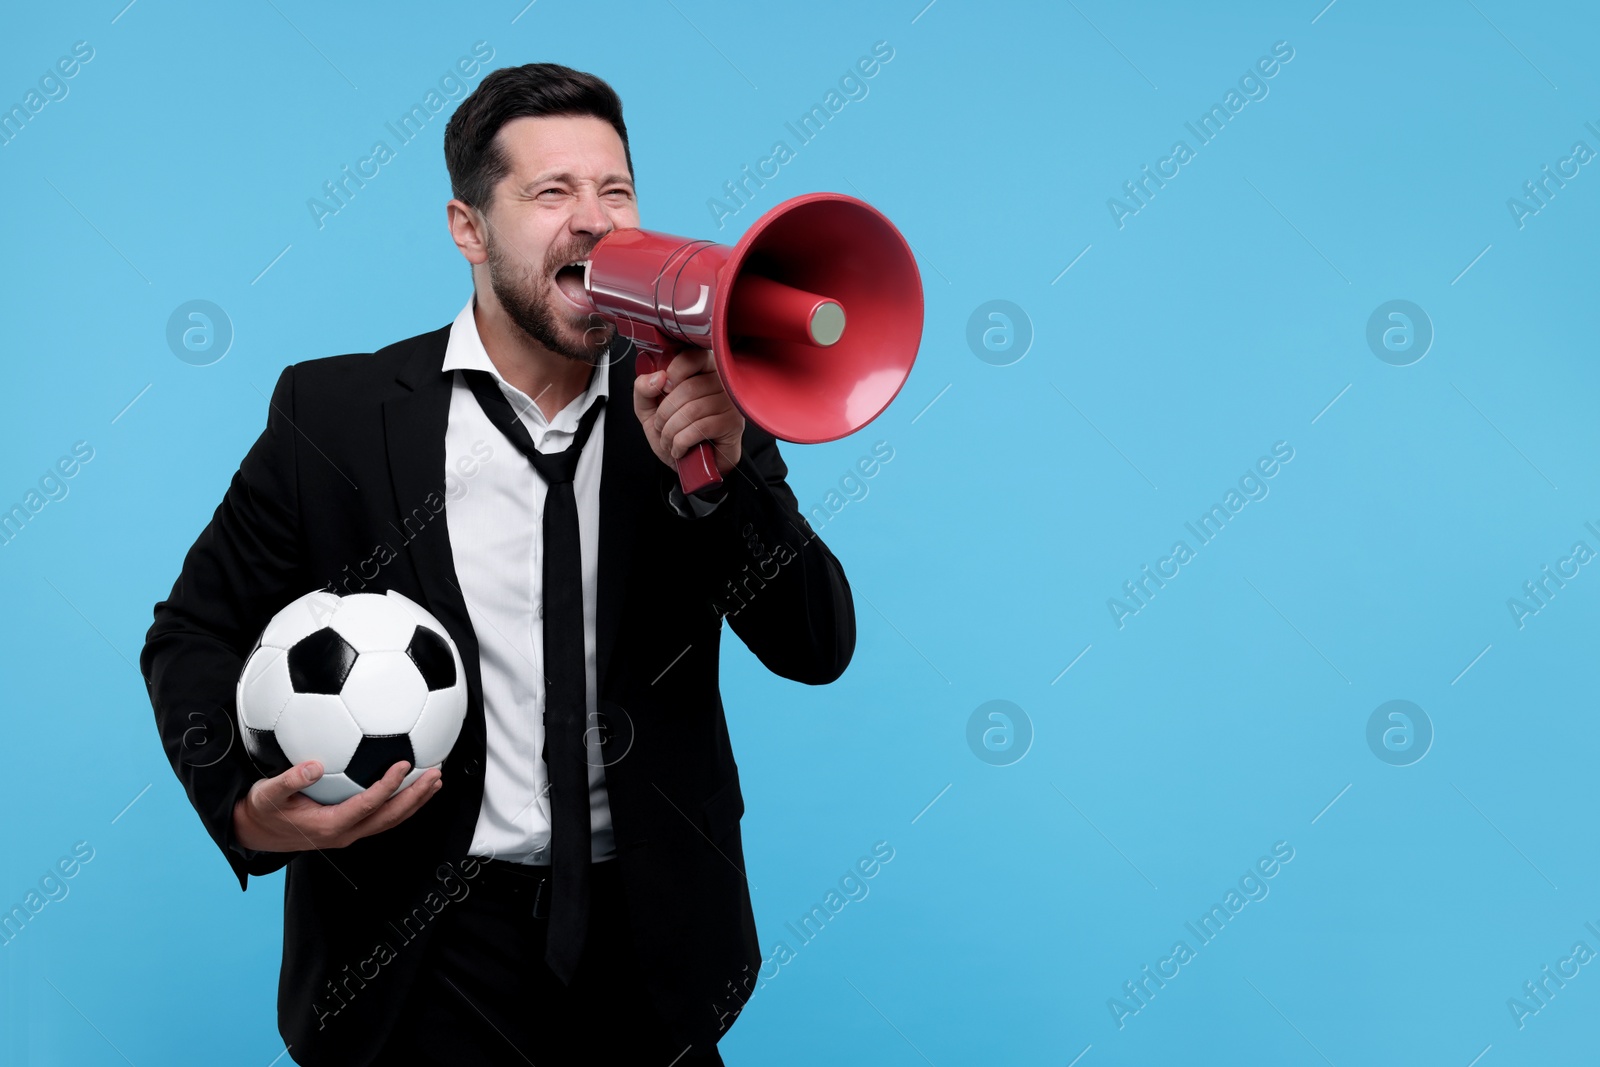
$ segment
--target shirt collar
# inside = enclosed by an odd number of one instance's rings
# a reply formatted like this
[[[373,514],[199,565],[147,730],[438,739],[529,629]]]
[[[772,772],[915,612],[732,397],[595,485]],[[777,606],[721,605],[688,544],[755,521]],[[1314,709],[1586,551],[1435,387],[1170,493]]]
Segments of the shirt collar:
[[[575,430],[582,416],[599,397],[609,397],[609,374],[605,363],[594,368],[587,389],[552,419],[546,420],[541,408],[518,388],[505,380],[488,356],[477,329],[474,311],[476,298],[474,293],[452,323],[448,339],[442,370],[480,370],[489,372],[523,415],[541,425],[548,424],[552,429]]]

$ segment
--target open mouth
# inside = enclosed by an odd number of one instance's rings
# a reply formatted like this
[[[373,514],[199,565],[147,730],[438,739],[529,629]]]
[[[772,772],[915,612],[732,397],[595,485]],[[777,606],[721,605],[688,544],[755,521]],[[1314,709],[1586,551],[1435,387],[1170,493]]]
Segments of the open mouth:
[[[576,309],[586,312],[593,310],[593,305],[588,295],[585,284],[588,265],[588,260],[578,260],[563,266],[555,272],[554,279],[556,287],[561,293]]]

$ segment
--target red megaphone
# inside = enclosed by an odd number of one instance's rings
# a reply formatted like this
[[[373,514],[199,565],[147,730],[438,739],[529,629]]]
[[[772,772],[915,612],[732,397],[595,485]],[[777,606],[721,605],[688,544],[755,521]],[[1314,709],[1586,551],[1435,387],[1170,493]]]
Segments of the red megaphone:
[[[866,426],[886,408],[907,379],[919,346],[923,323],[921,279],[908,243],[886,217],[863,201],[837,193],[812,193],[788,200],[763,214],[733,247],[642,229],[614,229],[590,252],[583,283],[596,311],[637,345],[637,374],[662,370],[677,350],[690,345],[712,349],[724,388],[744,416],[779,439],[803,444],[834,440]],[[684,493],[709,491],[722,481],[710,442],[703,442],[677,462]]]

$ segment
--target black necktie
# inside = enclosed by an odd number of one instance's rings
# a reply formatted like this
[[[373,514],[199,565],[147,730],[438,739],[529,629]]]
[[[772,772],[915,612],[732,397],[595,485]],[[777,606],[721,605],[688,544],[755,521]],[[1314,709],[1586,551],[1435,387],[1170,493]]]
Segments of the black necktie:
[[[581,452],[606,399],[598,397],[581,419],[573,441],[563,453],[540,454],[493,375],[483,371],[466,371],[466,377],[480,405],[489,418],[529,460],[548,486],[543,517],[543,643],[546,681],[544,758],[550,782],[552,879],[546,962],[563,983],[570,984],[584,945],[588,919],[591,839],[588,767],[584,738],[587,711],[583,598],[579,524],[573,481]]]

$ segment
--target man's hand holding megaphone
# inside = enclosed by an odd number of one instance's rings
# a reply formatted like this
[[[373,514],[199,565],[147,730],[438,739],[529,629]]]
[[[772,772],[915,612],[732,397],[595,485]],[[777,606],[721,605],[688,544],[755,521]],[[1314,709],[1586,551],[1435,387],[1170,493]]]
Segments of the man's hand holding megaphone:
[[[583,287],[594,312],[634,343],[637,353],[634,405],[652,451],[678,473],[682,493],[714,500],[722,491],[722,476],[738,465],[746,419],[778,439],[804,444],[836,440],[865,426],[884,410],[905,382],[915,359],[923,327],[923,293],[911,248],[890,221],[865,202],[837,193],[811,193],[780,203],[756,221],[734,247],[636,228],[614,229],[601,238],[583,263]]]
[[[687,347],[663,353],[667,369],[638,375],[634,387],[634,407],[652,451],[671,468],[701,442],[710,442],[718,472],[726,475],[740,460],[746,420],[725,390],[711,350]]]

